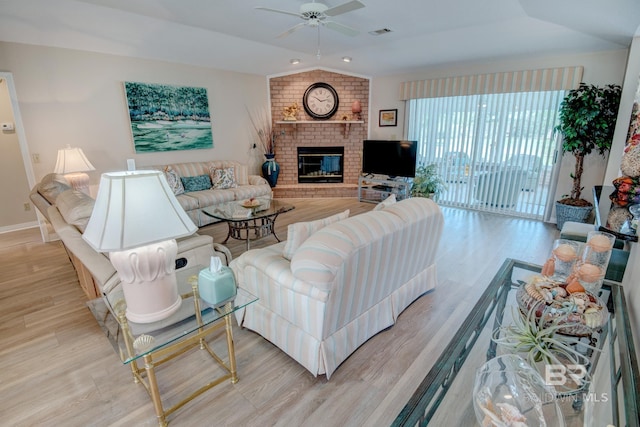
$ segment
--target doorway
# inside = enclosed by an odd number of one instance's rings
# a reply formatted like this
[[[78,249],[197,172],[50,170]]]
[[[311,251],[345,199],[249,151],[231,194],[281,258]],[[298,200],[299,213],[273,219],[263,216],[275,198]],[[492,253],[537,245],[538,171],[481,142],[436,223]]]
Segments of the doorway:
[[[0,162],[0,178],[5,182],[10,182],[11,186],[2,186],[0,197],[6,201],[0,220],[0,233],[38,226],[41,223],[41,233],[44,241],[49,238],[45,225],[44,230],[36,209],[31,203],[29,197],[30,190],[36,183],[18,103],[12,74],[7,72],[0,72],[0,121],[3,125],[0,131],[0,140],[2,144],[3,152]]]

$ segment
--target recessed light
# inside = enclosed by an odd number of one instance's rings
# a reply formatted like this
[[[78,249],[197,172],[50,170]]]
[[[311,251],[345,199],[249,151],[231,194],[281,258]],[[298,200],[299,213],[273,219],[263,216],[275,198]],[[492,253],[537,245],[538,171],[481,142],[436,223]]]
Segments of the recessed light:
[[[290,62],[293,66],[294,65],[299,64],[301,62],[300,59],[294,58],[296,59],[291,59]]]
[[[342,59],[343,61],[348,63],[352,61],[352,58],[348,56],[346,56],[342,57]]]

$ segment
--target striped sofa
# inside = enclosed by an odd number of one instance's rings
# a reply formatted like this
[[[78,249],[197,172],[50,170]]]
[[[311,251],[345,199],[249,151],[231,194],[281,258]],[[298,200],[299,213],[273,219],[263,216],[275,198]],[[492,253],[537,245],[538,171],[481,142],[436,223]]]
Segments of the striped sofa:
[[[272,197],[272,191],[267,181],[258,175],[249,175],[247,165],[235,161],[224,160],[178,163],[143,167],[139,169],[151,169],[165,171],[168,166],[181,177],[193,177],[201,175],[210,175],[210,168],[225,168],[234,167],[238,187],[226,189],[210,189],[177,194],[176,198],[189,216],[198,227],[207,225],[218,220],[202,213],[202,209],[226,202],[237,200],[242,200],[254,197]]]
[[[282,255],[286,241],[265,248],[247,251],[229,264],[236,274],[238,286],[259,297],[258,301],[235,314],[240,325],[258,333],[276,345],[316,376],[325,373],[328,380],[341,363],[361,345],[378,332],[394,324],[400,313],[417,298],[434,287],[436,283],[436,266],[434,261],[443,226],[443,216],[438,206],[430,199],[410,198],[378,210],[347,218],[321,228],[301,243],[289,260]]]

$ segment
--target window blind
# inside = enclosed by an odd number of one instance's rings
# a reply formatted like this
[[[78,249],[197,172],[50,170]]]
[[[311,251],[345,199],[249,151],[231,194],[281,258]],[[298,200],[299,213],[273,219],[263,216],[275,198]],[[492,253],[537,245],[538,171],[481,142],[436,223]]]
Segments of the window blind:
[[[582,75],[582,67],[564,68],[491,74],[428,80],[403,83],[401,90],[407,103],[407,139],[419,141],[417,162],[426,164],[435,163],[448,188],[439,201],[444,205],[464,207],[538,219],[543,218],[549,196],[556,145],[553,129],[557,121],[558,108],[567,90],[578,86]]]
[[[400,100],[485,94],[570,90],[577,88],[582,78],[583,70],[582,66],[567,67],[505,72],[451,77],[403,82],[400,87]]]

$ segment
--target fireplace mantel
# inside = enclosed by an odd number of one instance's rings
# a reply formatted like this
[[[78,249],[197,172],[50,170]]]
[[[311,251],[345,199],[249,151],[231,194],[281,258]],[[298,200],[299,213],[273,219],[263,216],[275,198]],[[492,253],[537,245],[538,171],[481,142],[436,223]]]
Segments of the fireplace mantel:
[[[346,136],[350,133],[351,124],[364,124],[364,120],[281,120],[279,121],[275,121],[276,124],[290,125],[294,125],[294,133],[297,124],[318,124],[322,125],[325,124],[327,125],[340,124],[344,125],[344,136]]]

